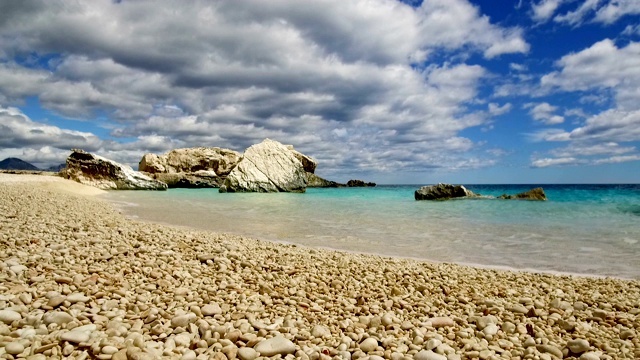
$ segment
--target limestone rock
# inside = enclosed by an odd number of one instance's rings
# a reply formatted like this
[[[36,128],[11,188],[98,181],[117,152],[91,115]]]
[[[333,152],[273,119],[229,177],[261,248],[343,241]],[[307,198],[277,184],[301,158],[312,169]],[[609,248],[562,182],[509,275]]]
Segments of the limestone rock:
[[[293,154],[302,164],[305,171],[305,172],[309,173],[314,174],[317,166],[317,162],[312,158],[295,150],[291,145],[287,146]]]
[[[161,181],[155,180],[139,172],[135,171],[130,167],[102,157],[78,149],[74,149],[66,161],[66,168],[59,173],[62,177],[105,190],[167,190],[167,185]]]
[[[446,360],[447,358],[446,356],[438,354],[430,350],[426,351],[427,350],[421,350],[421,351],[414,355],[414,359],[417,360]]]
[[[504,194],[498,197],[500,199],[514,199],[529,200],[533,200],[546,201],[547,199],[546,195],[544,192],[543,188],[539,187],[525,192],[514,195],[510,195]]]
[[[155,179],[166,183],[169,188],[218,188],[222,184],[224,179],[219,177],[214,171],[201,170],[189,173],[180,172],[182,173],[144,173]]]
[[[468,190],[462,185],[455,185],[439,183],[440,184],[434,185],[424,186],[419,189],[415,191],[415,200],[445,200],[453,198],[474,197],[480,196]]]
[[[20,320],[22,318],[21,314],[12,310],[0,310],[0,322],[4,322],[6,324],[10,324],[14,321]]]
[[[301,162],[295,156],[289,148],[274,140],[266,139],[259,144],[253,145],[246,150],[243,158],[228,176],[220,190],[222,192],[305,192],[307,184],[306,173]]]
[[[241,154],[232,150],[215,147],[195,147],[191,148],[174,149],[163,155],[145,154],[139,163],[139,171],[151,173],[195,173],[199,171],[212,171],[219,176],[224,176],[228,175],[241,159]]]

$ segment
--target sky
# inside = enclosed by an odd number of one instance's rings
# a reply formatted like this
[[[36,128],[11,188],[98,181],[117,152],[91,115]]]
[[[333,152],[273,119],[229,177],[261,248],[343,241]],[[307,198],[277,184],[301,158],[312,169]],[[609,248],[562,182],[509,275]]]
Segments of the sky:
[[[80,148],[135,167],[146,152],[161,154],[176,148],[203,146],[229,148],[240,152],[267,137],[288,144],[318,160],[317,175],[334,180],[360,179],[382,183],[640,183],[640,0],[434,0],[414,1],[378,0],[130,1],[22,1],[0,1],[0,158],[17,157],[41,167],[63,163],[72,148]]]

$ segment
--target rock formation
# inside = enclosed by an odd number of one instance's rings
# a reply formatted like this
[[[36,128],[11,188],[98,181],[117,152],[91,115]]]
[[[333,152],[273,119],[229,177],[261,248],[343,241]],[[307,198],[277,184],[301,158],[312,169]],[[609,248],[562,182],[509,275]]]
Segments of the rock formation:
[[[359,180],[355,179],[357,180],[349,180],[346,185],[348,187],[375,187],[376,185],[376,183],[370,182],[364,182],[363,180]]]
[[[453,198],[474,197],[479,197],[479,194],[476,194],[461,185],[455,185],[439,183],[440,184],[434,185],[424,186],[419,189],[415,191],[415,196],[414,194],[416,200],[445,200]]]
[[[139,163],[139,171],[145,172],[155,179],[165,182],[171,188],[175,187],[194,188],[217,188],[223,183],[224,179],[240,161],[241,154],[232,150],[215,147],[196,147],[190,148],[175,149],[163,155],[145,154]]]
[[[266,139],[259,144],[253,145],[246,150],[242,159],[226,178],[220,192],[305,192],[307,185],[307,176],[302,163],[290,148],[274,140]]]
[[[299,152],[294,149],[292,145],[287,145],[287,147],[302,164],[305,171],[308,173],[314,174],[317,166],[317,162],[312,158]]]
[[[544,192],[543,188],[539,187],[531,190],[514,195],[510,195],[504,194],[498,197],[500,199],[512,199],[529,200],[546,201],[547,199],[546,195]]]
[[[73,149],[66,161],[66,168],[59,173],[62,177],[105,190],[167,190],[167,185],[161,181],[155,180],[139,172],[135,171],[130,167],[102,157],[77,149]]]
[[[323,188],[332,187],[342,187],[346,186],[344,184],[340,184],[334,181],[327,180],[318,176],[317,175],[313,173],[308,172],[306,173],[307,179],[307,187]]]

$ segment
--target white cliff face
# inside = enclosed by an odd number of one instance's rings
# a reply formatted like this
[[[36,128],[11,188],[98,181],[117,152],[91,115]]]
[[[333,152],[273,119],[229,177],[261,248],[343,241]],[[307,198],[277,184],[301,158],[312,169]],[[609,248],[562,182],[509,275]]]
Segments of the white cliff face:
[[[259,144],[253,145],[246,150],[242,159],[227,177],[221,191],[236,192],[305,192],[307,184],[306,173],[302,163],[288,147],[274,140],[267,139]]]
[[[76,181],[83,184],[93,186],[105,190],[166,190],[168,186],[164,183],[153,179],[137,171],[135,171],[129,166],[80,150],[73,150],[72,154],[66,159],[67,167],[60,172],[63,177]]]

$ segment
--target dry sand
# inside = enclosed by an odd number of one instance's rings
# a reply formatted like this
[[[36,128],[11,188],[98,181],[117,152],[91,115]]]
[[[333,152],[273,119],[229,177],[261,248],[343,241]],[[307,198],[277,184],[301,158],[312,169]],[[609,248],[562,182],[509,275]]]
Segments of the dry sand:
[[[550,275],[492,270],[307,248],[128,220],[101,199],[87,195],[102,192],[61,179],[0,174],[0,358],[149,359],[163,358],[186,359],[251,360],[261,357],[312,359],[414,359],[418,360],[489,359],[640,359],[640,281]]]

